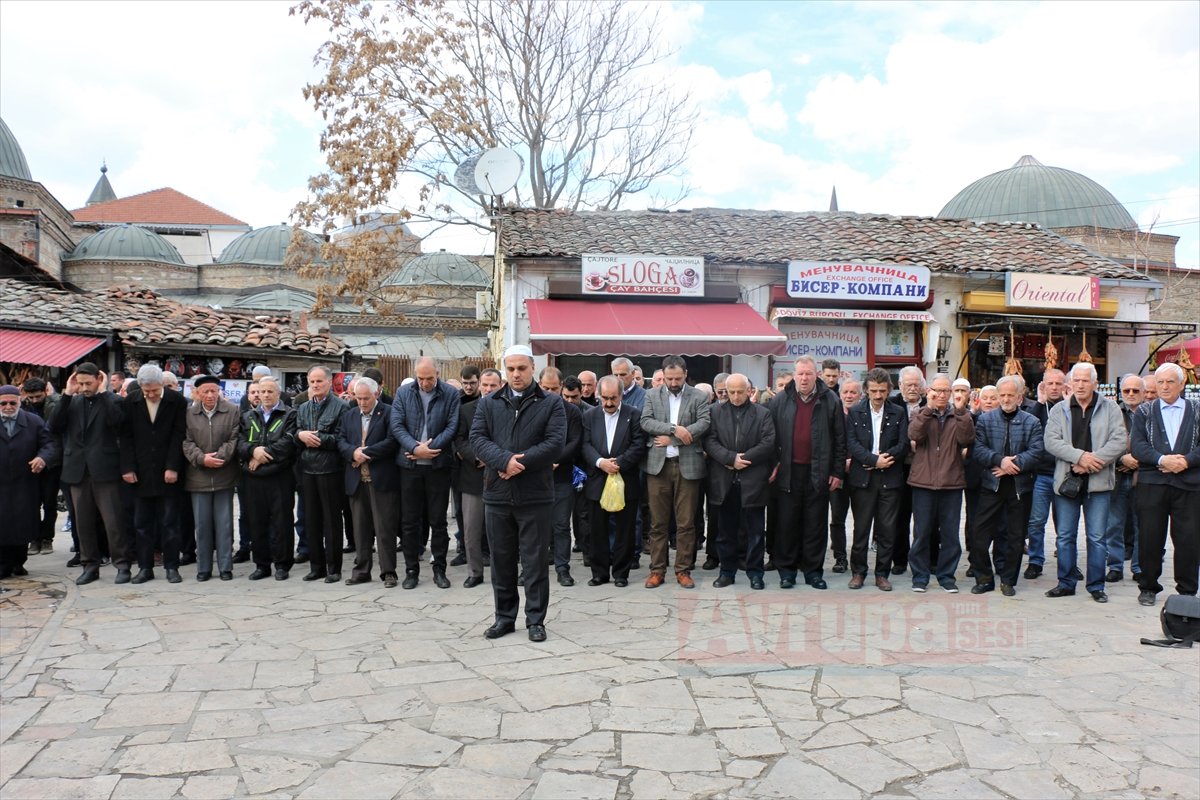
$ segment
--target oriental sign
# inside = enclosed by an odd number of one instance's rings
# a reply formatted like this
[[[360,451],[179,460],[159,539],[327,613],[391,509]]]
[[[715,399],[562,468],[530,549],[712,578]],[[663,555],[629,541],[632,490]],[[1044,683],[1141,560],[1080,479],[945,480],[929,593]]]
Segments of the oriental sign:
[[[588,296],[618,296],[622,295],[696,297],[703,297],[705,293],[704,278],[704,261],[703,257],[612,254],[583,254],[582,259],[582,293]]]
[[[821,262],[791,261],[788,266],[787,292],[790,297],[811,300],[842,300],[865,304],[922,304],[929,300],[930,272],[923,266],[851,262]]]
[[[1046,309],[1060,309],[1082,311],[1092,311],[1100,308],[1100,280],[1098,276],[1062,274],[1006,273],[1005,302],[1007,306]]]

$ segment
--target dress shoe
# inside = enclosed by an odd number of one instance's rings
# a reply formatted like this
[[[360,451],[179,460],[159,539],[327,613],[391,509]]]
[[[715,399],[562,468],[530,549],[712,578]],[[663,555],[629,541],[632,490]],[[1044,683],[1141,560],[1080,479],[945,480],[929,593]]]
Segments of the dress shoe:
[[[1156,592],[1145,590],[1139,593],[1138,600],[1140,605],[1149,607],[1155,605],[1156,601]]]
[[[959,593],[959,589],[955,581],[949,581],[940,585],[946,593],[955,594]]]
[[[496,639],[506,635],[515,631],[515,625],[511,622],[495,622],[492,626],[485,630],[484,635],[486,639]]]
[[[198,571],[196,575],[196,580],[199,582],[205,582],[211,579],[211,572]]]
[[[664,582],[664,575],[657,572],[651,572],[645,582],[645,588],[651,589],[660,587]]]
[[[1016,595],[1015,589],[1012,585],[1001,583],[1000,589],[1003,596],[1008,597],[1012,597]]]
[[[436,569],[433,570],[433,579],[435,586],[441,589],[446,589],[450,588],[451,584],[446,575],[444,570]]]
[[[54,550],[53,544],[53,540],[43,540],[41,544],[40,553],[46,555],[53,554]]]
[[[66,563],[66,567],[71,568],[75,567],[80,566],[81,562],[81,556],[77,553]]]
[[[1098,603],[1108,603],[1108,596],[1104,591],[1100,590],[1090,592],[1093,600]]]
[[[313,581],[325,579],[327,573],[323,570],[316,570],[312,570],[303,577],[303,581]]]
[[[326,575],[324,582],[330,584],[341,582],[341,578],[340,573],[336,572],[331,572]]]
[[[753,590],[762,590],[765,588],[765,584],[763,578],[755,576],[750,578],[750,585]]]
[[[806,582],[811,588],[819,590],[826,590],[828,587],[826,582],[821,578],[817,578]]]
[[[854,574],[851,578],[848,584],[848,588],[854,590],[861,589],[865,583],[865,575]]]
[[[1052,598],[1056,598],[1075,595],[1075,590],[1066,588],[1066,587],[1059,585],[1046,592],[1045,596]]]
[[[167,568],[165,571],[166,578],[168,582],[174,584],[182,582],[182,579],[177,569],[171,568]]]
[[[1140,582],[1141,572],[1133,572],[1132,575],[1132,580],[1135,584]]]
[[[695,583],[690,574],[691,573],[684,571],[686,572],[680,572],[676,574],[677,583],[679,584],[681,588],[687,589],[691,589],[695,588]]]
[[[606,578],[600,578],[592,577],[587,583],[587,585],[593,587],[598,586],[609,583],[609,580]]]
[[[1080,570],[1076,565],[1071,572],[1071,576],[1077,581],[1084,581],[1084,576]]]
[[[777,567],[774,563],[773,558],[769,558],[764,565],[764,571],[777,571]]]
[[[547,637],[545,626],[539,624],[535,624],[527,626],[528,637],[531,642],[544,642]]]
[[[722,574],[715,579],[712,585],[717,588],[724,588],[734,584],[734,578],[731,576]]]
[[[1123,578],[1123,574],[1122,570],[1112,569],[1106,573],[1105,580],[1106,583],[1113,583],[1121,581]]]
[[[631,567],[631,570],[636,570],[641,569],[640,557],[634,561]]]
[[[835,563],[832,568],[832,572],[837,573],[843,573],[847,571],[848,567],[847,559],[843,557],[835,559]]]
[[[891,575],[900,575],[904,574],[907,570],[907,563],[903,564],[894,564],[891,571]]]
[[[155,577],[152,569],[140,569],[138,573],[134,576],[132,578],[130,582],[133,584],[141,584],[154,579]]]
[[[620,588],[624,588],[628,586],[628,580],[624,578],[619,578],[613,581],[613,586]]]
[[[11,575],[15,577],[24,577],[29,575],[28,570],[22,565],[16,565],[11,568]]]
[[[461,566],[467,564],[467,559],[465,553],[459,552],[449,563],[450,566]]]
[[[482,558],[482,562],[483,566],[487,567],[491,567],[491,558],[490,553],[484,552]]]
[[[88,568],[84,569],[76,581],[76,585],[81,586],[86,585],[99,579],[99,572],[98,568],[92,567]]]
[[[983,583],[976,583],[971,589],[971,593],[975,595],[983,594],[989,592],[994,591],[995,587],[994,582],[987,582]]]
[[[794,578],[781,578],[780,583],[780,589],[792,589],[796,586]]]
[[[195,564],[197,559],[194,553],[188,554],[181,554],[179,560],[180,566],[185,566]]]
[[[583,567],[587,568],[591,566],[590,557],[585,553],[582,559],[582,563]]]
[[[41,540],[33,540],[28,544],[27,551],[27,555],[36,555],[40,554],[42,545]]]
[[[131,571],[128,569],[118,569],[116,575],[114,582],[116,584],[127,584],[131,582]]]
[[[300,564],[309,562],[309,557],[307,553],[298,553],[294,556],[294,563]]]
[[[719,559],[714,556],[708,555],[702,565],[702,570],[709,571],[719,568]]]
[[[356,547],[352,545],[345,545],[342,549],[343,554],[355,553]]]
[[[352,576],[345,581],[345,585],[357,585],[373,581],[370,575],[352,575]]]
[[[274,572],[274,577],[276,581],[281,581],[289,579],[289,570],[281,568],[276,568]]]
[[[966,577],[971,578],[976,578],[976,573],[974,568],[969,568],[966,572]]]
[[[1025,569],[1023,577],[1028,580],[1036,579],[1042,574],[1043,570],[1041,565],[1030,564]]]
[[[249,562],[251,555],[249,550],[240,549],[235,552],[233,559],[233,563],[237,564]]]
[[[893,590],[892,584],[887,577],[878,574],[875,579],[875,584],[878,589],[882,591],[889,592]]]
[[[265,579],[270,576],[270,571],[264,567],[259,567],[249,574],[248,579],[254,581]]]
[[[463,588],[474,588],[482,584],[484,580],[482,576],[471,575],[466,578],[463,584]]]
[[[923,584],[913,584],[911,588],[912,592],[917,593],[927,593],[927,585]]]
[[[230,581],[233,579],[233,575],[232,571],[221,571],[219,574],[219,579],[223,581]]]
[[[416,574],[408,573],[406,576],[402,584],[402,588],[407,590],[416,588],[419,582],[419,578]]]
[[[560,586],[567,587],[571,587],[575,585],[575,581],[568,570],[562,570],[558,572],[558,582]]]

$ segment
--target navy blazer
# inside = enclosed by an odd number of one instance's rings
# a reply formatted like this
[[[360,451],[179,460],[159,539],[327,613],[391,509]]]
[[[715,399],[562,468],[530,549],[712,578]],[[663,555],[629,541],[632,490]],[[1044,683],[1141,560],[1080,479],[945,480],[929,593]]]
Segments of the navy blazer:
[[[1173,447],[1167,440],[1159,400],[1143,403],[1133,416],[1130,450],[1139,463],[1138,484],[1162,484],[1180,487],[1194,491],[1200,491],[1200,400],[1185,400],[1184,412],[1176,442]],[[1160,457],[1169,454],[1185,455],[1189,468],[1180,473],[1165,473],[1158,470],[1157,464]]]
[[[865,398],[852,407],[846,416],[846,437],[850,466],[847,482],[851,488],[867,488],[878,455],[872,453],[873,439],[873,429],[869,398]],[[894,464],[882,472],[883,488],[894,489],[904,485],[903,463],[910,448],[908,433],[908,419],[907,406],[902,403],[884,402],[880,436],[880,451],[892,455]]]
[[[603,406],[596,406],[585,412],[583,418],[582,458],[588,476],[585,488],[586,497],[593,501],[600,501],[607,474],[596,466],[596,461],[601,458],[616,458],[625,484],[626,508],[632,508],[640,495],[640,467],[646,448],[646,435],[640,424],[640,411],[622,402],[619,411],[612,449],[608,447]]]
[[[400,471],[395,459],[400,443],[391,435],[390,424],[391,408],[378,400],[372,410],[368,427],[364,452],[370,459],[368,463],[372,483],[378,491],[398,491],[400,487]],[[358,490],[361,479],[360,468],[352,465],[354,453],[363,444],[361,430],[362,413],[356,403],[343,413],[337,443],[340,454],[346,462],[344,483],[347,495],[352,495]]]
[[[453,444],[458,422],[461,393],[439,379],[436,384],[429,407],[429,420],[426,426],[424,406],[421,399],[419,384],[415,381],[398,390],[390,410],[390,427],[392,435],[399,444],[396,457],[397,464],[403,469],[413,469],[417,464],[406,457],[418,447],[423,428],[427,428],[427,435],[431,439],[429,448],[442,451],[432,462],[434,468],[450,468],[454,461]]]

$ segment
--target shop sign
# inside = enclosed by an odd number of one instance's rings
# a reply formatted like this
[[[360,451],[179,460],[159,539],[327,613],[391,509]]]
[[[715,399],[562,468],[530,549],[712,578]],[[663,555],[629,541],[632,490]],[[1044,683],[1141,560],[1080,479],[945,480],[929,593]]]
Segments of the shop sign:
[[[933,322],[937,320],[929,311],[917,310],[851,309],[804,308],[794,307],[776,307],[772,313],[772,321],[786,319],[843,320],[862,321],[878,320],[900,322]]]
[[[856,303],[923,303],[930,298],[930,271],[920,266],[876,263],[791,261],[788,266],[787,292],[790,297],[814,300],[847,300]]]
[[[594,296],[645,295],[659,296],[704,297],[704,261],[703,257],[624,254],[583,254],[582,259],[582,294]]]
[[[791,361],[803,356],[814,358],[819,370],[821,361],[830,358],[840,361],[843,377],[856,377],[867,369],[868,331],[866,326],[829,325],[817,323],[789,324],[781,327],[781,331],[787,338],[787,355]]]
[[[1085,311],[1100,309],[1100,279],[1096,276],[1062,274],[1006,273],[1005,304],[1012,307],[1026,307],[1046,309],[1061,309]]]

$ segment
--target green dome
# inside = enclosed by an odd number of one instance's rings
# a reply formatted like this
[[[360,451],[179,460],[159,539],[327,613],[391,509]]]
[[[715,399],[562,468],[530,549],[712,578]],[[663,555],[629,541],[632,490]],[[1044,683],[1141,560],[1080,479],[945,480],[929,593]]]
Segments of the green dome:
[[[293,236],[294,227],[285,224],[256,229],[243,234],[226,246],[217,259],[216,264],[244,264],[264,266],[282,266]],[[314,246],[320,247],[323,242],[320,237],[308,231],[301,231],[303,235],[309,238]]]
[[[1137,223],[1116,198],[1099,184],[1080,174],[1066,169],[1044,166],[1036,158],[1027,155],[1021,158],[1013,167],[981,178],[960,191],[936,216],[942,218],[987,221],[1016,221],[1037,223],[1044,228],[1093,227],[1122,230],[1137,230]]]
[[[487,274],[474,262],[462,256],[442,250],[436,253],[431,253],[418,256],[405,263],[382,283],[382,287],[444,285],[459,287],[472,287],[487,288],[491,282]]]
[[[33,180],[23,152],[17,140],[4,121],[0,118],[0,176],[16,178],[27,181]]]
[[[161,236],[147,229],[127,224],[104,229],[85,238],[62,261],[145,261],[187,266],[175,247]]]

